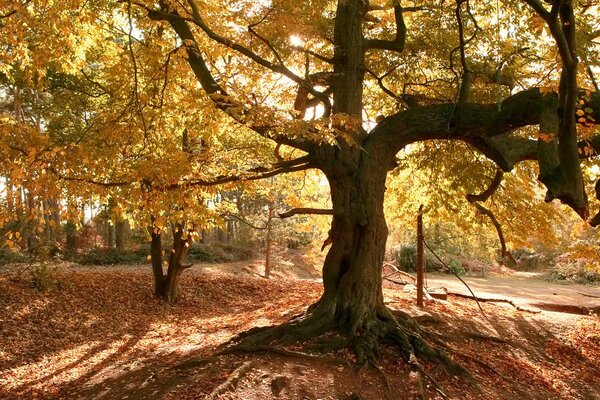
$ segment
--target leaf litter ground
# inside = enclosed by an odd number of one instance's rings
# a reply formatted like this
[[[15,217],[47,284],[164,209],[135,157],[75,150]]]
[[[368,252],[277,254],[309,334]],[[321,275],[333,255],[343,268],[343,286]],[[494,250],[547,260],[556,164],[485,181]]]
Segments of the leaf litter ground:
[[[378,366],[358,370],[353,354],[345,349],[322,355],[313,350],[311,342],[289,347],[280,353],[274,348],[260,353],[213,356],[216,348],[234,335],[252,327],[281,323],[298,314],[319,297],[321,284],[313,280],[294,279],[293,273],[282,274],[276,279],[266,280],[256,276],[256,266],[239,263],[192,270],[182,280],[182,299],[173,307],[153,298],[151,289],[152,279],[147,267],[122,267],[86,268],[73,265],[63,265],[58,272],[58,286],[44,293],[34,289],[27,274],[16,274],[7,267],[0,274],[0,399],[198,399],[221,390],[217,399],[409,399],[420,395],[410,371],[394,348],[381,348]],[[427,332],[427,337],[444,348],[453,359],[465,366],[469,373],[466,377],[449,376],[436,364],[424,362],[424,366],[450,399],[600,399],[600,317],[550,312],[531,313],[500,304],[483,304],[488,319],[483,318],[474,301],[453,297],[446,301],[429,302],[424,312],[415,308],[413,296],[395,285],[386,285],[385,295],[388,306],[414,314]],[[427,398],[442,398],[435,388],[424,381],[423,395]]]

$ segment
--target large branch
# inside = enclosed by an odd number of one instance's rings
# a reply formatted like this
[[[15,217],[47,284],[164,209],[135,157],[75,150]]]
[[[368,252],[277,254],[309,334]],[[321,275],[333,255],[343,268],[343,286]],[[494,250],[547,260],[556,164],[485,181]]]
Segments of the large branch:
[[[252,181],[264,179],[282,174],[301,171],[314,168],[312,160],[309,156],[305,156],[292,160],[288,160],[282,161],[272,164],[272,168],[258,167],[250,169],[244,173],[236,175],[222,175],[209,179],[193,179],[167,184],[156,184],[145,179],[141,181],[136,180],[108,181],[110,180],[103,181],[85,176],[67,175],[52,167],[47,167],[47,171],[51,173],[61,180],[72,182],[78,182],[106,188],[123,187],[139,184],[143,186],[147,191],[155,190],[160,191],[167,191],[198,186],[208,187],[241,181]]]
[[[183,17],[175,10],[169,9],[168,5],[163,1],[161,1],[161,10],[155,10],[146,8],[150,19],[168,22],[181,40],[186,50],[188,57],[188,63],[201,86],[218,108],[240,123],[246,124],[245,117],[246,111],[244,105],[236,102],[216,80],[213,76],[205,61],[200,48],[189,24],[189,19]],[[267,125],[255,123],[248,127],[262,136],[287,145],[309,152],[313,149],[313,145],[309,141],[289,138],[284,135],[274,133],[276,127]]]
[[[468,103],[462,104],[445,104],[419,107],[400,112],[381,121],[371,133],[363,145],[367,153],[392,159],[398,151],[410,143],[433,139],[457,139],[469,143],[495,162],[505,171],[510,171],[515,163],[527,159],[538,160],[541,172],[541,179],[548,189],[549,195],[547,199],[558,198],[574,209],[583,218],[587,218],[587,207],[583,207],[570,196],[564,196],[544,176],[544,171],[548,169],[555,170],[561,174],[568,184],[572,184],[571,174],[562,170],[566,164],[555,160],[561,160],[558,146],[549,149],[542,134],[537,142],[525,138],[509,135],[515,130],[526,126],[544,124],[549,115],[557,119],[552,111],[558,108],[558,97],[554,94],[543,95],[538,88],[532,88],[509,97],[502,102],[500,107],[496,104],[485,105]],[[594,93],[583,97],[584,103],[581,107],[586,113],[587,123],[597,123],[600,117],[600,93]],[[578,165],[580,157],[599,154],[599,139],[595,137],[584,142],[575,142],[571,151],[577,158],[571,163]]]
[[[288,218],[292,216],[301,214],[302,215],[333,215],[334,212],[333,209],[328,209],[306,208],[295,208],[285,212],[278,214],[280,218],[285,219],[283,218]]]
[[[301,164],[288,166],[278,167],[270,170],[260,167],[249,170],[249,174],[239,175],[226,175],[218,176],[212,179],[199,179],[179,182],[171,184],[152,186],[152,189],[160,191],[166,191],[197,186],[207,187],[220,185],[233,182],[242,181],[251,181],[260,180],[286,173],[296,172],[314,168],[313,163],[307,162]]]
[[[513,95],[503,100],[500,108],[497,103],[487,104],[480,104],[470,103],[460,104],[448,103],[416,107],[396,113],[383,119],[371,132],[364,145],[366,149],[385,151],[394,155],[408,144],[424,140],[439,139],[458,139],[467,141],[484,138],[488,139],[507,134],[525,126],[540,125],[542,111],[557,104],[557,94],[542,94],[538,88],[532,88]],[[588,116],[600,121],[600,93],[593,93],[581,108],[593,110]],[[589,120],[591,124],[598,122]]]

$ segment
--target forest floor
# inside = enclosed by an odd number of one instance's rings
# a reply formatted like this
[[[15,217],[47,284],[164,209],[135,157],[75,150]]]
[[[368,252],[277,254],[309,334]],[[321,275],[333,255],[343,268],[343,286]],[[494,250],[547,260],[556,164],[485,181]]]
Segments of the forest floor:
[[[414,399],[415,383],[409,377],[409,369],[395,348],[382,346],[378,366],[358,371],[353,353],[345,349],[331,354],[306,356],[265,351],[261,353],[213,356],[215,349],[235,334],[253,327],[280,323],[301,312],[319,297],[322,285],[315,280],[316,272],[306,265],[297,271],[288,264],[278,265],[274,279],[267,280],[258,276],[260,262],[242,262],[229,264],[202,265],[187,271],[182,280],[182,299],[171,307],[152,297],[152,279],[148,266],[85,267],[62,264],[56,273],[57,286],[44,292],[33,289],[29,274],[20,266],[4,267],[0,273],[0,399],[200,399],[214,392],[227,381],[229,385],[219,399]],[[474,301],[451,295],[447,301],[428,302],[424,310],[414,307],[414,294],[397,285],[384,285],[385,302],[392,308],[402,309],[416,316],[431,337],[444,345],[449,356],[469,370],[467,376],[450,376],[434,363],[423,361],[423,366],[451,399],[600,399],[600,316],[547,311],[523,311],[504,303],[481,303],[487,317],[483,317]],[[429,381],[423,381],[426,399],[442,398]],[[287,349],[310,353],[308,344]],[[549,299],[555,296],[546,284]]]

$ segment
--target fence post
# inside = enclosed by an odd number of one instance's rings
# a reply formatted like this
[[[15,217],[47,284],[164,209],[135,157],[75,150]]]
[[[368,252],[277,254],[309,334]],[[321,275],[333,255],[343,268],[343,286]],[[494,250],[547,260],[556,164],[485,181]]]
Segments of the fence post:
[[[422,220],[423,205],[420,205],[417,217],[417,284],[417,307],[423,307],[424,289],[424,256],[423,233],[423,218]]]

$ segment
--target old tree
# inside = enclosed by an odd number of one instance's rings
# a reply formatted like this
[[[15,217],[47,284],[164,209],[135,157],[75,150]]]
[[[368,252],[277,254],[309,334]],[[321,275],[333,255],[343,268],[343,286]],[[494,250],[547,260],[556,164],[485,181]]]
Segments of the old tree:
[[[103,64],[108,51],[101,50],[83,63],[81,78],[110,93],[134,93],[105,121],[116,134],[101,143],[124,143],[109,161],[119,174],[99,173],[90,183],[109,189],[137,185],[139,196],[250,179],[255,180],[289,172],[318,168],[329,180],[332,210],[297,209],[289,214],[314,212],[332,214],[328,251],[323,266],[323,295],[304,315],[280,326],[254,330],[237,338],[237,346],[245,347],[276,340],[304,340],[334,329],[349,338],[362,363],[370,360],[380,340],[396,342],[407,360],[415,363],[415,355],[445,357],[421,338],[417,325],[406,314],[393,312],[384,305],[381,274],[388,231],[383,208],[388,173],[397,166],[397,153],[423,151],[415,143],[434,140],[460,142],[509,173],[518,162],[538,161],[540,181],[547,187],[546,200],[558,199],[588,220],[589,208],[579,159],[595,155],[600,139],[594,136],[600,101],[594,76],[599,67],[599,6],[570,0],[504,0],[495,4],[470,0],[413,2],[352,0],[270,1],[229,0],[220,2],[163,0],[80,1],[67,2],[72,11],[64,19],[86,13],[88,26],[100,26],[112,17],[125,38],[109,40],[112,51],[121,51],[121,59],[99,76],[110,85],[86,78]],[[247,162],[233,174],[227,171],[233,160],[216,162],[222,168],[211,174],[189,169],[184,180],[173,167],[187,163],[187,154],[174,155],[182,140],[151,146],[151,129],[169,131],[168,123],[176,120],[177,129],[212,131],[227,118],[226,131],[268,139],[275,143],[272,163],[258,167]],[[129,111],[143,134],[138,135],[145,151],[165,151],[171,162],[150,160],[128,175],[123,172],[132,130],[117,130],[111,122]],[[71,167],[48,169],[63,180],[79,183],[91,167],[75,156]],[[2,17],[6,21],[35,9],[27,2]],[[151,119],[148,113],[161,108],[178,117]],[[86,43],[71,36],[64,37],[68,43]],[[94,157],[107,157],[108,152],[100,149]],[[101,115],[101,110],[93,109],[85,115]],[[31,50],[32,57],[43,50],[42,46]],[[164,70],[164,79],[155,79],[156,73]],[[181,215],[191,206],[176,208]],[[143,69],[154,62],[156,71]],[[461,158],[463,146],[453,156]],[[38,30],[53,25],[39,24]],[[87,24],[79,35],[84,38]]]
[[[336,2],[229,2],[223,11],[203,2],[189,0],[184,4],[161,0],[159,8],[148,4],[136,4],[152,21],[169,26],[186,48],[188,64],[200,84],[219,109],[260,135],[305,153],[299,157],[280,158],[273,171],[282,172],[314,168],[322,170],[330,184],[332,205],[331,242],[323,267],[324,292],[318,302],[309,307],[305,315],[282,326],[256,330],[239,339],[241,347],[275,339],[299,340],[334,329],[353,336],[352,343],[361,361],[367,361],[379,341],[386,338],[399,344],[407,360],[415,353],[432,357],[437,352],[423,341],[407,317],[393,314],[383,303],[381,272],[388,231],[383,210],[387,173],[395,167],[397,153],[415,142],[437,139],[462,141],[507,171],[523,160],[538,160],[541,181],[547,188],[547,201],[557,198],[588,219],[588,206],[579,159],[594,153],[595,138],[588,135],[583,141],[576,127],[591,129],[600,106],[600,98],[593,91],[596,55],[594,16],[598,7],[566,1],[511,1],[502,9],[463,0],[455,4],[427,3],[404,7],[400,2],[368,2],[364,0],[340,0]],[[287,102],[252,103],[244,91],[280,80],[296,87],[295,96]],[[214,60],[215,47],[227,52],[228,62]],[[234,77],[242,64],[247,70],[245,80]],[[375,123],[368,115],[381,114]],[[291,46],[284,35],[293,34]],[[542,82],[542,87],[533,87],[532,82]],[[531,126],[540,126],[532,136]]]

